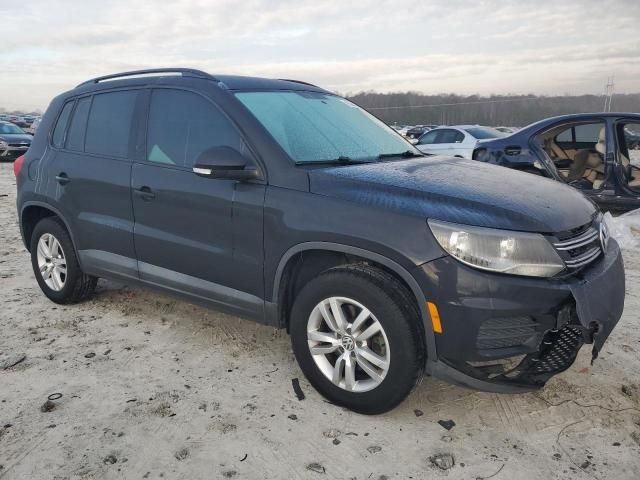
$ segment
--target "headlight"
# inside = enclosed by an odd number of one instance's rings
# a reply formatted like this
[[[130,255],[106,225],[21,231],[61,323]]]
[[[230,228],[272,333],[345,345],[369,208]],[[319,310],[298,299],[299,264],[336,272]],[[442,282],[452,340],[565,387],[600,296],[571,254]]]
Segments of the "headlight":
[[[4,148],[8,147],[8,143],[4,141],[1,141],[0,139],[0,148]]]
[[[565,265],[551,244],[541,234],[510,231],[454,224],[429,219],[428,223],[436,239],[443,249],[460,261],[468,265],[482,270],[519,275],[542,277],[550,277],[565,269]]]

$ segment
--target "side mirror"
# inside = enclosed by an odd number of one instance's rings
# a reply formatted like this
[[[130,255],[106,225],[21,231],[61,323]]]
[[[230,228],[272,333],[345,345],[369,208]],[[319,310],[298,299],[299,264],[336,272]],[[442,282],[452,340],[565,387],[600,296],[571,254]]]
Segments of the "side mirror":
[[[202,177],[246,181],[258,178],[259,176],[258,170],[254,167],[249,165],[248,159],[237,150],[231,147],[225,146],[220,146],[211,148],[202,152],[198,157],[193,168],[193,172],[197,175]]]

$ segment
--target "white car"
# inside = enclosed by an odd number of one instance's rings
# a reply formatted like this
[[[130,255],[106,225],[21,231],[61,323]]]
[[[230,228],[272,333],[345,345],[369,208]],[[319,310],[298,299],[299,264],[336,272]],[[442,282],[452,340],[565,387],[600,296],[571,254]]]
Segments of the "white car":
[[[439,127],[429,131],[422,135],[416,144],[417,148],[424,153],[431,155],[444,155],[472,159],[473,152],[477,145],[483,141],[505,136],[506,134],[493,128],[475,125],[460,125],[462,126],[443,127]]]

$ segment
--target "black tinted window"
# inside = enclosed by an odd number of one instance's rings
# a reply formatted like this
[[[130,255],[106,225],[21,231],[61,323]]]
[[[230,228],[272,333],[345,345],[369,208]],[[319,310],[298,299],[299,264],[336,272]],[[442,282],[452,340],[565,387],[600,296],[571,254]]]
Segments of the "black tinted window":
[[[69,129],[65,146],[68,150],[83,151],[84,149],[84,138],[88,115],[91,104],[91,97],[87,97],[79,100],[73,115]]]
[[[90,153],[118,157],[127,157],[135,101],[137,93],[133,91],[119,91],[95,95],[88,120],[86,138],[86,151]]]
[[[450,129],[449,129],[439,131],[436,143],[442,144],[457,143],[461,142],[464,138],[464,134],[458,131]]]
[[[422,136],[419,141],[419,144],[431,144],[435,143],[436,136],[438,135],[438,131],[430,131]]]
[[[157,89],[152,92],[150,112],[149,116],[147,156],[148,161],[186,167],[191,167],[203,151],[216,146],[230,146],[242,152],[241,139],[235,128],[219,109],[200,95],[185,91],[164,89]]]
[[[64,106],[59,116],[54,129],[52,137],[52,142],[54,146],[60,148],[63,146],[64,138],[64,134],[74,102],[69,100]]]

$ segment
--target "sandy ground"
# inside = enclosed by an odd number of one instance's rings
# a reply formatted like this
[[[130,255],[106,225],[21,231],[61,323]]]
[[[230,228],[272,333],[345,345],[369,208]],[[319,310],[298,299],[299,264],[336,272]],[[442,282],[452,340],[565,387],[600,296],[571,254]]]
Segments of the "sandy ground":
[[[101,280],[95,298],[78,306],[55,306],[42,295],[34,279],[28,256],[19,238],[15,209],[15,186],[10,164],[0,164],[0,475],[0,479],[156,479],[247,478],[372,479],[415,478],[486,479],[593,478],[640,479],[640,340],[639,311],[640,255],[625,251],[627,268],[627,300],[625,314],[593,368],[589,364],[590,354],[585,348],[573,368],[552,380],[544,390],[535,394],[507,395],[477,393],[427,378],[400,408],[379,417],[365,417],[328,404],[304,379],[292,355],[287,334],[151,292]],[[444,471],[431,462],[436,454],[451,454],[456,465]],[[40,411],[49,394],[62,393],[51,412]],[[291,385],[297,377],[307,398],[298,401]],[[4,370],[1,365],[26,356],[20,364]],[[449,431],[438,423],[439,419],[456,422]]]

